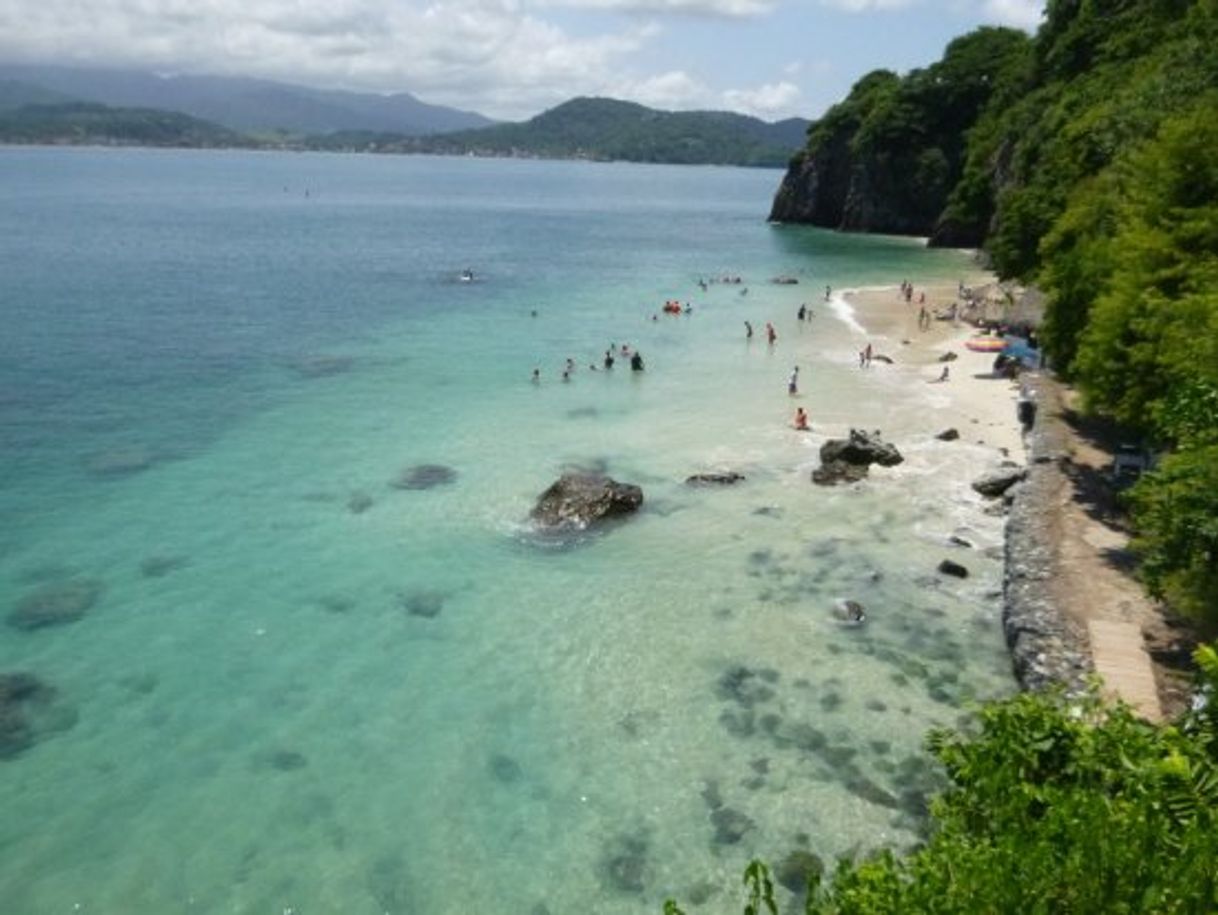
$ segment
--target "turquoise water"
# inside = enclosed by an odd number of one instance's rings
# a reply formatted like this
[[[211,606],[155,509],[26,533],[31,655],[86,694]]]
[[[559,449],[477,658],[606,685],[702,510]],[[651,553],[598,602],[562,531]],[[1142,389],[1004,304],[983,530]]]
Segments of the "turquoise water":
[[[0,149],[0,512],[0,614],[46,589],[92,581],[99,596],[79,621],[30,631],[0,625],[0,672],[31,671],[58,690],[52,708],[33,711],[40,740],[0,765],[0,890],[6,912],[231,913],[657,912],[668,894],[699,901],[690,911],[729,911],[746,860],[805,848],[825,857],[915,838],[924,730],[956,722],[967,701],[1011,688],[998,622],[999,561],[972,553],[966,582],[933,579],[950,533],[993,547],[1002,533],[965,484],[994,457],[981,445],[939,443],[930,388],[854,368],[860,333],[822,302],[823,289],[957,275],[970,268],[964,255],[897,241],[765,225],[775,171],[453,159],[188,152]],[[535,541],[525,520],[536,496],[567,466],[600,467],[645,489],[644,511],[601,536],[562,548]],[[808,483],[821,441],[852,426],[883,429],[909,460],[857,487],[826,489]],[[389,485],[418,463],[452,467],[454,482],[423,491]],[[638,347],[648,370],[588,371],[611,342]],[[785,379],[797,363],[814,433],[793,433]],[[684,486],[690,472],[740,469],[747,482],[719,491]],[[832,609],[844,597],[869,607],[865,628],[843,628]],[[692,315],[650,320],[668,298],[691,302]],[[742,285],[696,283],[697,279],[739,274]],[[569,384],[558,379],[567,356],[580,366]],[[780,334],[772,349],[760,337],[768,319]],[[814,319],[796,322],[801,301],[814,303]]]

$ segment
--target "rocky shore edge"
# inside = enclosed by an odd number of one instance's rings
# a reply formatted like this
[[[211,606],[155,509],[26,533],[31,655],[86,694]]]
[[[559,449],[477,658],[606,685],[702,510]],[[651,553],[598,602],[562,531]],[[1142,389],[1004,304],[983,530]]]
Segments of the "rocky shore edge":
[[[1025,437],[1028,461],[1026,479],[1012,488],[1005,533],[1002,625],[1018,682],[1024,690],[1038,690],[1061,685],[1071,694],[1085,690],[1087,677],[1094,673],[1086,632],[1063,611],[1051,594],[1050,584],[1057,558],[1057,513],[1053,510],[1069,483],[1060,464],[1066,452],[1065,434],[1054,412],[1046,408],[1046,400],[1055,396],[1042,377],[1030,374],[1023,379],[1040,410]]]

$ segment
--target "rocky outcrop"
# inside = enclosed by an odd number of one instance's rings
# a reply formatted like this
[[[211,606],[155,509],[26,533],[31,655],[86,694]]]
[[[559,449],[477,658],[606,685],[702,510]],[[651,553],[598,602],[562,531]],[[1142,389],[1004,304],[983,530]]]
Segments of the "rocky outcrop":
[[[894,466],[902,462],[903,458],[893,444],[883,442],[878,431],[870,433],[860,430],[851,429],[848,439],[832,439],[824,443],[820,450],[821,466],[812,472],[812,481],[821,485],[832,485],[843,482],[854,482],[867,477],[869,465]]]
[[[627,515],[637,511],[643,501],[643,491],[636,485],[620,483],[600,474],[566,473],[542,494],[531,513],[532,519],[541,529],[559,531],[566,529],[582,530],[598,522]]]

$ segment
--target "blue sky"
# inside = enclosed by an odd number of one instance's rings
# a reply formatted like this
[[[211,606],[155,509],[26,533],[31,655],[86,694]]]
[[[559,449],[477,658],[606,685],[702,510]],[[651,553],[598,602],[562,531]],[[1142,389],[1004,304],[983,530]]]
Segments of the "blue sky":
[[[698,108],[735,110],[767,118],[817,117],[863,74],[880,66],[902,72],[935,61],[949,40],[985,23],[1034,29],[1042,9],[1038,0],[430,0],[0,0],[0,61],[141,67],[164,72],[218,73],[266,77],[328,88],[411,92],[426,101],[468,109],[501,119],[521,120],[577,95],[612,96],[670,110]]]

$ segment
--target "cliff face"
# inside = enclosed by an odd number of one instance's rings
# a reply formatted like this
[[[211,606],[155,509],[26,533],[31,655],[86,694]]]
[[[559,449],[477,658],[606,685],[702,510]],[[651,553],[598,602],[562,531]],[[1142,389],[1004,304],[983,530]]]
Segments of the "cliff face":
[[[775,196],[769,219],[776,222],[804,223],[827,228],[841,228],[850,186],[850,165],[848,151],[844,141],[827,146],[814,156],[800,155],[791,162]]]
[[[791,163],[775,197],[769,217],[772,221],[805,223],[840,230],[934,236],[937,243],[976,245],[978,232],[958,219],[949,223],[940,219],[965,166],[966,135],[990,98],[999,72],[1028,48],[1028,36],[1011,29],[983,28],[950,43],[941,62],[901,77],[887,71],[875,71],[858,80],[849,95],[810,127],[807,146]]]
[[[835,142],[821,146],[816,154],[797,157],[788,168],[774,199],[769,219],[776,222],[800,223],[841,230],[892,234],[929,235],[935,228],[937,215],[946,194],[939,181],[921,181],[911,188],[910,179],[916,171],[909,163],[861,158],[850,153],[849,137],[837,137]]]

